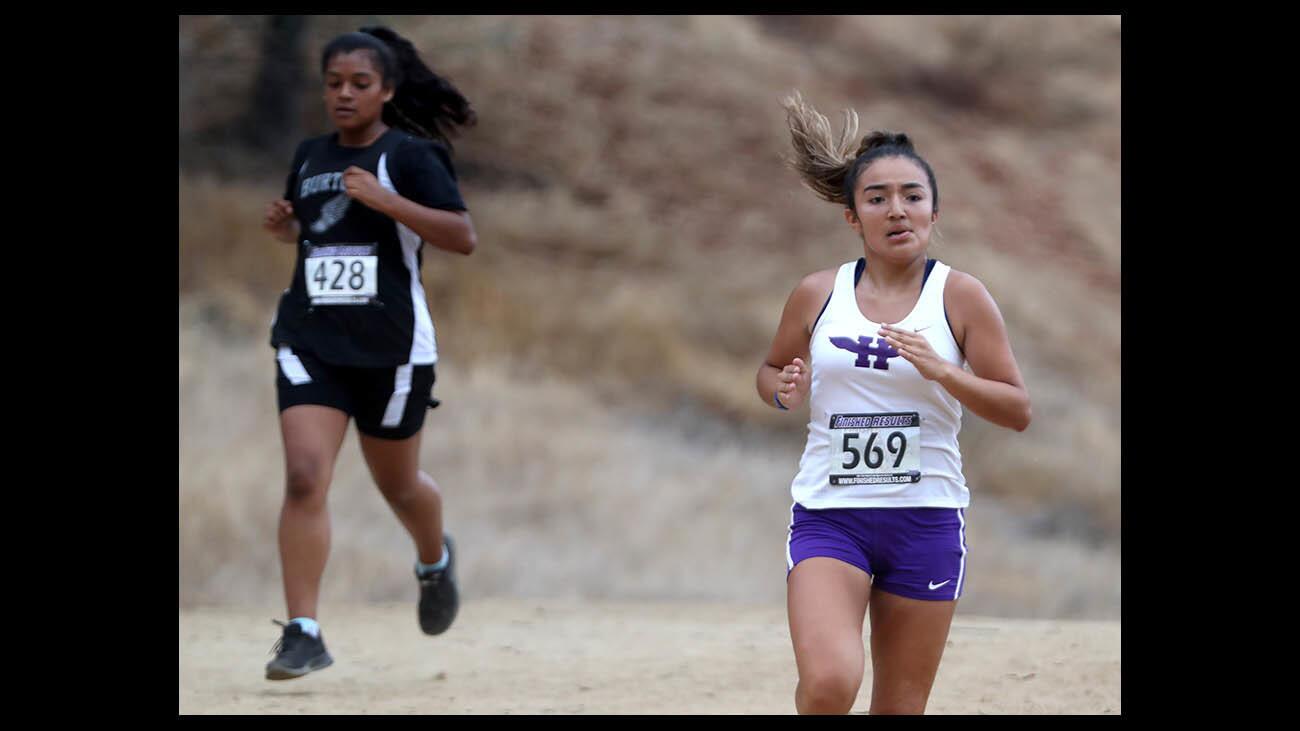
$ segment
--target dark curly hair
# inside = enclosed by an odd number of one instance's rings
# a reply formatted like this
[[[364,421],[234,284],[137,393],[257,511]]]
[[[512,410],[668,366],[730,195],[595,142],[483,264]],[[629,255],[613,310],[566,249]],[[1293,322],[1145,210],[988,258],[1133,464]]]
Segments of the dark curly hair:
[[[383,123],[422,137],[439,140],[451,148],[450,137],[456,133],[456,128],[475,125],[477,117],[468,100],[446,79],[433,72],[421,59],[412,43],[387,27],[372,26],[338,36],[326,45],[321,56],[321,74],[335,55],[360,50],[371,51],[376,66],[381,72],[384,86],[394,88],[393,98],[383,106]]]

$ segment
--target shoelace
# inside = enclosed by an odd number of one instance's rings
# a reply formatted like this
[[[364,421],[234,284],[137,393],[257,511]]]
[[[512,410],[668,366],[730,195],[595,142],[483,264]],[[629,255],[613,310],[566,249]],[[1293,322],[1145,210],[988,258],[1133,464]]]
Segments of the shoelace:
[[[285,638],[289,636],[286,631],[274,645],[271,649],[270,654],[276,655],[283,649],[287,650],[290,649],[285,646]],[[274,619],[270,620],[275,624],[287,630],[288,624]]]

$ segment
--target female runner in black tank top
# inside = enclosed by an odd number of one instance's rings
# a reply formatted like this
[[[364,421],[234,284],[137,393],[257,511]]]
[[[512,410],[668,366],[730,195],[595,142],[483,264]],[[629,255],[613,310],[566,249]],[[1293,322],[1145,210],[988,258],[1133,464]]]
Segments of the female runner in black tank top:
[[[339,36],[321,54],[325,105],[337,132],[299,144],[283,198],[269,203],[263,225],[277,240],[300,246],[292,283],[281,298],[272,331],[272,345],[278,349],[277,387],[286,465],[286,486],[278,530],[288,620],[265,677],[275,680],[295,678],[332,664],[316,619],[320,584],[329,550],[329,520],[326,503],[333,467],[350,418],[356,418],[362,452],[377,486],[415,543],[420,590],[419,623],[425,634],[439,634],[448,628],[459,606],[454,577],[454,547],[443,533],[441,496],[433,479],[418,467],[419,432],[430,398],[436,349],[419,274],[422,243],[459,254],[471,254],[477,241],[474,228],[456,187],[450,159],[442,144],[455,125],[470,126],[477,119],[465,97],[426,67],[409,41],[381,26]]]

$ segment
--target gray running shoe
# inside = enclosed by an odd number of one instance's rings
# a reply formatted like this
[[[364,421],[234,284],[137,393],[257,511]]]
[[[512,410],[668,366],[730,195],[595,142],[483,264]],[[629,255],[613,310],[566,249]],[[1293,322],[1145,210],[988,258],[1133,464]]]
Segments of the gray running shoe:
[[[456,554],[452,537],[444,533],[444,542],[448,557],[447,565],[442,569],[422,574],[417,570],[416,575],[420,588],[420,596],[418,608],[418,616],[421,629],[425,634],[436,635],[445,632],[451,625],[458,611],[458,592],[455,574]]]
[[[270,680],[282,680],[298,678],[310,672],[328,667],[334,662],[323,644],[323,633],[318,637],[314,637],[304,632],[298,623],[285,624],[275,620],[271,620],[284,628],[281,638],[272,649],[276,656],[266,667],[266,678]]]

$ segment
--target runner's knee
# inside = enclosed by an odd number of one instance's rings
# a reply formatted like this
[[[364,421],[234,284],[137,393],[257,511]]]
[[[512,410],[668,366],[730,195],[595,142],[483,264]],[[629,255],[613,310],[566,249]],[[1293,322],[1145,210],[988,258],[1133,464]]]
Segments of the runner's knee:
[[[395,509],[403,509],[412,505],[420,499],[426,488],[415,476],[402,479],[387,479],[381,482],[377,481],[377,485],[387,502]]]
[[[861,682],[861,674],[842,669],[828,668],[814,669],[799,678],[799,691],[803,698],[805,709],[810,712],[825,713],[846,713],[851,709]]]
[[[309,503],[322,501],[327,491],[330,477],[330,469],[323,460],[310,458],[299,458],[293,460],[288,464],[286,472],[286,500],[295,503]]]

